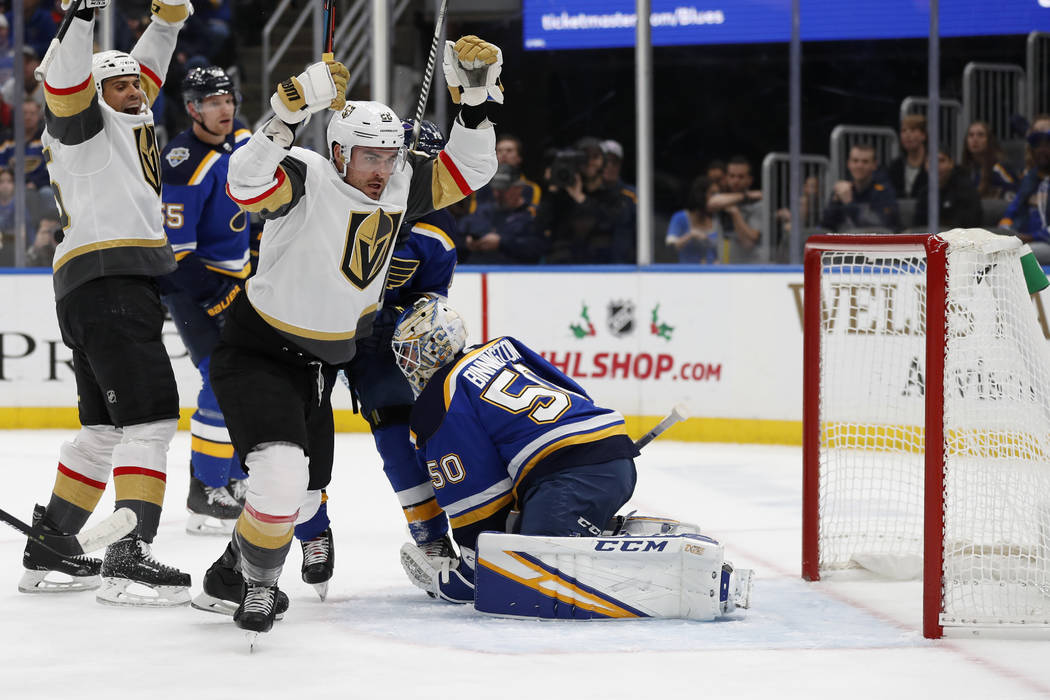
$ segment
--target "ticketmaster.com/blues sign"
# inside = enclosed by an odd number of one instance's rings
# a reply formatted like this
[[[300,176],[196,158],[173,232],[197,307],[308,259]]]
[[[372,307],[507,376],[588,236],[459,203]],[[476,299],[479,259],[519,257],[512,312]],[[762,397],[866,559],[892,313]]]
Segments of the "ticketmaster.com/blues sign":
[[[654,45],[677,45],[782,42],[790,40],[792,0],[713,0],[702,2],[687,0],[652,0],[651,24]],[[523,0],[524,47],[531,50],[628,47],[634,46],[635,8],[634,0]],[[929,35],[929,1],[921,0],[800,0],[800,33],[803,41],[862,39],[916,38]],[[952,0],[940,3],[940,34],[946,37],[980,35],[1025,34],[1033,30],[1050,31],[1050,0]]]

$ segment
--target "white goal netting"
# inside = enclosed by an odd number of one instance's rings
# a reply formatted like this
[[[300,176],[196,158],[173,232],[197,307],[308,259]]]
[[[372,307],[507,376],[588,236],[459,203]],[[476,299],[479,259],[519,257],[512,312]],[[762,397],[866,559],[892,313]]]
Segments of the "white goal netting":
[[[1016,240],[980,231],[957,231],[941,235],[948,241],[943,386],[927,387],[926,364],[927,259],[924,253],[880,252],[877,245],[864,253],[824,251],[821,262],[819,510],[819,565],[822,571],[860,566],[894,578],[914,578],[922,572],[926,456],[924,436],[927,388],[943,397],[944,461],[943,501],[934,502],[943,512],[943,572],[941,584],[941,625],[1050,624],[1050,560],[1046,546],[1050,528],[1050,353],[1025,285]]]

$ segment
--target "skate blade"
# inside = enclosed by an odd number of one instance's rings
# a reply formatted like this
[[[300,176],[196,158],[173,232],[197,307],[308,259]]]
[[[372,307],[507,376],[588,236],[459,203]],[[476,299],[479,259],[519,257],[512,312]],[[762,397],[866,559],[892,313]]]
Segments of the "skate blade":
[[[248,642],[249,646],[249,652],[250,654],[254,652],[256,641],[261,633],[257,631],[246,631],[245,636]]]
[[[101,576],[90,576],[78,577],[47,570],[25,570],[18,584],[18,590],[23,593],[33,594],[50,593],[67,593],[94,590],[101,586]],[[56,579],[47,577],[52,574],[60,578]]]
[[[191,600],[191,606],[196,609],[208,612],[231,616],[234,614],[238,606],[235,603],[211,596],[206,593],[202,592]]]
[[[188,588],[180,586],[151,586],[132,581],[128,579],[103,577],[101,586],[96,593],[96,601],[101,604],[124,607],[178,607],[190,603],[190,594]],[[133,583],[138,588],[144,588],[150,590],[154,595],[144,595],[128,589]]]
[[[750,600],[753,582],[753,570],[749,569],[737,569],[733,572],[736,574],[736,584],[734,596],[736,607],[746,609],[750,607]]]
[[[220,519],[190,511],[190,514],[187,520],[186,529],[187,534],[198,536],[228,536],[232,534],[237,521],[236,519]]]
[[[328,594],[329,582],[325,580],[325,582],[310,584],[314,589],[319,596],[321,601],[324,602]]]

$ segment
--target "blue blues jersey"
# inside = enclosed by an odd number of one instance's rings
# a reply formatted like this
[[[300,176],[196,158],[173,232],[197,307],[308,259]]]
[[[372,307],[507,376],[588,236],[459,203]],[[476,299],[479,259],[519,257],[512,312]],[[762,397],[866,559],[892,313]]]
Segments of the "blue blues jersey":
[[[405,305],[411,302],[412,297],[425,293],[436,293],[447,297],[457,261],[455,245],[452,238],[456,227],[455,219],[445,209],[431,212],[416,221],[404,224],[403,228],[410,229],[404,242],[394,251],[388,274],[384,299],[384,305]]]
[[[209,270],[240,279],[247,277],[250,271],[249,239],[250,223],[247,215],[228,196],[225,191],[230,154],[247,141],[252,132],[235,119],[233,131],[221,145],[203,143],[189,129],[177,135],[162,152],[163,200],[165,212],[165,231],[178,261],[194,253]]]
[[[501,337],[471,349],[434,375],[418,398],[411,415],[412,436],[421,465],[430,474],[438,502],[449,516],[457,541],[470,543],[483,530],[503,530],[507,513],[522,498],[530,484],[539,477],[571,467],[637,456],[638,451],[626,433],[624,418],[616,411],[599,407],[577,383],[513,337]]]

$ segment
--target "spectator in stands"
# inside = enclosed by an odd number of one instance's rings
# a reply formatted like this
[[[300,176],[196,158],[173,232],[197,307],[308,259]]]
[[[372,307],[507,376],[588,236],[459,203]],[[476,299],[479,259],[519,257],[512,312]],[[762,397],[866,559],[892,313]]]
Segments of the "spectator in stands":
[[[634,187],[624,182],[621,173],[624,154],[623,147],[619,142],[609,139],[601,142],[601,148],[606,161],[603,171],[603,179],[607,187],[620,192],[637,204],[637,196]]]
[[[981,225],[982,211],[979,193],[966,170],[956,165],[947,147],[941,146],[938,153],[939,213],[939,229],[944,230],[955,228],[975,228]],[[914,227],[922,227],[928,224],[927,190],[925,188],[917,192],[918,205],[915,212]]]
[[[6,17],[0,14],[0,86],[5,85],[8,80],[12,77],[14,64],[13,53],[10,37],[10,32]]]
[[[1008,206],[999,226],[1017,234],[1021,241],[1028,242],[1041,265],[1050,265],[1050,232],[1047,228],[1047,201],[1050,197],[1050,114],[1039,114],[1032,122],[1026,137],[1027,145],[1026,160],[1031,164],[1019,184],[1016,197]]]
[[[975,121],[969,125],[966,136],[961,165],[967,172],[982,199],[1006,198],[1016,192],[1018,178],[1007,166],[997,138],[985,121]]]
[[[27,186],[39,190],[47,195],[52,196],[50,188],[50,177],[48,173],[41,140],[43,129],[43,113],[39,105],[33,100],[27,98],[23,103],[23,111],[25,142],[25,177]],[[0,167],[13,167],[16,150],[16,141],[9,140],[0,145]]]
[[[708,209],[707,200],[718,192],[718,184],[705,175],[697,177],[691,185],[687,196],[685,209],[676,212],[671,218],[665,238],[666,244],[677,252],[679,262],[712,264],[719,263],[722,245],[722,234],[717,220]]]
[[[548,191],[541,201],[537,216],[538,228],[550,242],[550,253],[545,260],[554,263],[635,263],[635,209],[629,199],[605,186],[602,176],[604,158],[598,139],[586,138],[578,142],[574,150],[557,152],[547,170]]]
[[[39,0],[23,0],[23,13],[25,25],[24,37],[25,45],[32,47],[37,56],[43,56],[57,31],[57,27],[46,3]],[[9,10],[5,15],[9,27],[12,25],[12,15]]]
[[[915,198],[918,191],[926,188],[927,171],[926,166],[928,157],[927,146],[927,127],[926,118],[921,115],[908,115],[902,118],[900,128],[900,143],[902,154],[890,162],[887,169],[888,178],[897,198]]]
[[[23,49],[23,74],[24,96],[20,97],[15,94],[15,82],[13,77],[9,78],[0,89],[0,94],[5,102],[13,107],[26,98],[32,99],[37,102],[43,111],[44,99],[43,82],[36,79],[35,72],[40,63],[40,57],[32,47],[25,45]]]
[[[820,190],[820,179],[815,175],[809,175],[803,183],[800,199],[799,216],[803,229],[814,229],[820,226],[821,215]],[[789,208],[785,207],[777,210],[776,214],[777,220],[781,223],[783,233],[789,232],[791,225],[791,213]]]
[[[721,190],[726,186],[725,177],[726,179],[726,164],[721,160],[716,159],[709,162],[705,170],[707,178]]]
[[[465,246],[468,252],[462,259],[472,264],[533,264],[539,262],[546,251],[548,242],[536,225],[535,217],[528,200],[531,195],[531,184],[519,177],[516,169],[507,164],[500,164],[489,185],[493,194],[493,204],[480,209],[461,222],[461,234],[465,236]]]
[[[821,227],[837,232],[862,230],[869,231],[880,229],[894,231],[900,228],[898,207],[895,193],[891,187],[875,181],[874,176],[878,167],[874,147],[869,144],[857,144],[850,149],[847,166],[852,181],[843,180],[834,183],[832,196],[824,211],[821,220]]]
[[[0,267],[14,264],[15,216],[14,187],[14,174],[11,168],[4,167],[0,169],[0,234],[2,238],[0,245],[6,251],[1,255],[8,263],[0,263]],[[27,189],[25,193],[26,213],[26,231],[35,231],[42,219],[49,218],[58,221],[58,215],[53,197],[46,197],[36,190]]]
[[[735,156],[728,161],[724,187],[708,198],[707,209],[719,218],[719,226],[729,246],[728,263],[733,264],[768,262],[761,258],[760,244],[762,237],[762,192],[751,188],[753,182],[750,163],[744,156]]]
[[[58,245],[56,235],[60,230],[60,225],[57,216],[49,214],[39,221],[34,239],[26,253],[26,267],[52,267],[55,251]]]

